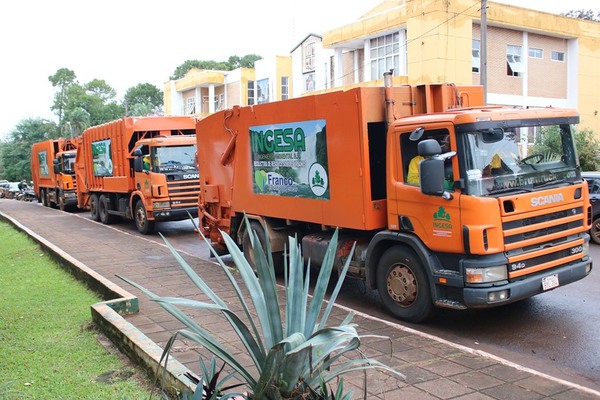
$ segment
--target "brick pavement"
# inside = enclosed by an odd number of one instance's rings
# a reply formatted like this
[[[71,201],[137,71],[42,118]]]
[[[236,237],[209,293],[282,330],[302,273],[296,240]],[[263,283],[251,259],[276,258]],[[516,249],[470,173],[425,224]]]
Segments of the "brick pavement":
[[[201,299],[198,291],[180,268],[167,247],[92,221],[77,213],[66,213],[36,204],[0,199],[0,216],[28,234],[73,273],[101,294],[105,301],[91,306],[93,320],[113,342],[134,361],[155,374],[163,345],[182,325],[139,290],[116,277],[121,275],[144,286],[159,295]],[[406,327],[357,313],[354,320],[361,335],[375,334],[391,338],[392,351],[388,340],[365,338],[359,347],[369,357],[373,357],[403,373],[407,379],[401,380],[379,371],[369,371],[366,385],[369,399],[540,399],[600,399],[600,392],[525,368],[485,353],[451,343]],[[210,358],[209,353],[196,343],[177,339],[172,358],[169,362],[169,384],[179,388],[194,387],[185,376],[186,371],[199,375],[199,357]],[[183,257],[222,299],[235,304],[233,294],[222,270],[212,262],[183,253]],[[220,316],[194,311],[191,316],[226,344],[244,365],[252,365],[228,325]],[[362,393],[363,383],[359,378],[344,381],[353,386],[355,395]],[[337,305],[331,318],[341,320],[350,310]]]

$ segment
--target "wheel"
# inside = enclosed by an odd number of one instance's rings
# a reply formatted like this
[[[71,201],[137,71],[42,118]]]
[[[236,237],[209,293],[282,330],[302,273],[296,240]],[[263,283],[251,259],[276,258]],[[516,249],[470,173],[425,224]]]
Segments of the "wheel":
[[[45,204],[50,207],[52,208],[56,208],[56,204],[52,202],[51,197],[51,190],[46,190],[45,193]]]
[[[598,218],[593,221],[590,231],[590,236],[592,241],[596,244],[600,244],[600,218]]]
[[[46,193],[44,189],[40,189],[40,192],[39,197],[42,203],[45,207],[47,207],[49,206],[48,202],[48,198],[46,197]]]
[[[256,262],[250,238],[250,232],[247,228],[242,235],[242,248],[244,256],[254,270],[256,270]],[[261,246],[264,252],[266,253],[266,236],[262,225],[257,221],[250,221],[250,229],[256,232]],[[283,269],[284,263],[283,256],[283,252],[272,253],[274,268],[276,275],[280,275],[283,274]]]
[[[417,323],[423,321],[433,313],[433,306],[428,279],[421,263],[412,251],[399,245],[387,250],[380,259],[376,274],[376,279],[379,295],[386,308],[394,315],[400,319],[410,322]]]
[[[66,209],[66,207],[63,193],[59,191],[57,194],[58,206],[61,211],[65,211]]]
[[[110,199],[109,199],[108,195],[103,194],[99,197],[98,204],[98,217],[100,221],[104,224],[112,224],[114,221],[114,215],[109,214],[108,210],[109,210]]]
[[[94,193],[94,194],[91,195],[90,201],[90,205],[91,219],[95,221],[99,221],[99,212],[98,208],[99,204],[98,195]]]
[[[135,206],[134,217],[135,222],[137,230],[142,234],[149,234],[153,232],[154,228],[154,221],[148,220],[145,208],[142,201],[138,200]]]

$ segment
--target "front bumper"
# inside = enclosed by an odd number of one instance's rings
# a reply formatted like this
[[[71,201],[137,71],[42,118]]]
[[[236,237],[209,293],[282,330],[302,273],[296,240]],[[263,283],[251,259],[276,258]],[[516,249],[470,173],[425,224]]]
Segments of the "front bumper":
[[[542,285],[542,279],[552,275],[557,275],[560,287],[584,278],[591,272],[592,266],[592,259],[588,257],[578,262],[518,280],[509,283],[505,285],[480,288],[465,287],[463,291],[464,303],[468,308],[485,308],[508,304],[525,299],[544,292]],[[504,300],[491,302],[487,300],[490,292],[497,292],[501,290],[508,290],[509,294],[508,298]]]
[[[198,207],[188,207],[186,208],[169,209],[161,210],[154,210],[152,214],[155,221],[177,221],[186,219],[190,219],[188,213],[195,219],[198,215]]]

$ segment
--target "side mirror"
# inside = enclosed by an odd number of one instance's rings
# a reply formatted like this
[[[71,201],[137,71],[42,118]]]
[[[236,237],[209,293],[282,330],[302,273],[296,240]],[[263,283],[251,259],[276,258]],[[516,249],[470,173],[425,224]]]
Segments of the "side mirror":
[[[445,192],[444,183],[445,176],[444,161],[439,159],[431,158],[422,160],[419,164],[419,173],[421,190],[424,195],[444,196]]]
[[[137,156],[139,157],[134,158],[134,171],[137,172],[143,172],[143,161],[142,157],[141,157]]]

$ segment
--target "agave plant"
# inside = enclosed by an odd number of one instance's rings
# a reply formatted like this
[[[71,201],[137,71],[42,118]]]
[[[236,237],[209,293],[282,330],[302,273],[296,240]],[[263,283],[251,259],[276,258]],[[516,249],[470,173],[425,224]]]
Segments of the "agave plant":
[[[343,375],[355,371],[363,371],[365,382],[364,394],[366,399],[366,370],[376,368],[388,371],[404,379],[402,374],[374,359],[365,358],[359,350],[361,337],[356,330],[356,325],[351,323],[354,314],[349,313],[340,325],[327,326],[327,322],[349,266],[351,255],[346,262],[328,302],[323,306],[333,267],[338,235],[336,230],[328,247],[311,297],[309,293],[310,281],[310,264],[305,268],[300,246],[296,238],[289,238],[289,254],[286,254],[284,273],[285,287],[285,305],[280,304],[268,237],[264,251],[256,234],[252,231],[251,240],[256,272],[235,243],[226,233],[222,232],[226,244],[248,294],[247,298],[230,270],[215,251],[212,252],[224,271],[241,305],[247,324],[226,304],[177,252],[163,236],[163,239],[182,268],[198,289],[213,302],[205,302],[182,298],[160,297],[149,290],[123,277],[119,277],[141,290],[186,326],[176,333],[203,346],[230,367],[239,379],[247,385],[247,394],[243,397],[251,399],[350,399],[352,392],[343,393]],[[189,308],[220,311],[230,324],[253,362],[254,371],[244,367],[228,348],[208,331],[184,312],[182,308]],[[327,390],[327,385],[338,383],[337,391]],[[169,345],[164,349],[163,358],[168,359]],[[257,316],[252,315],[249,299]]]

